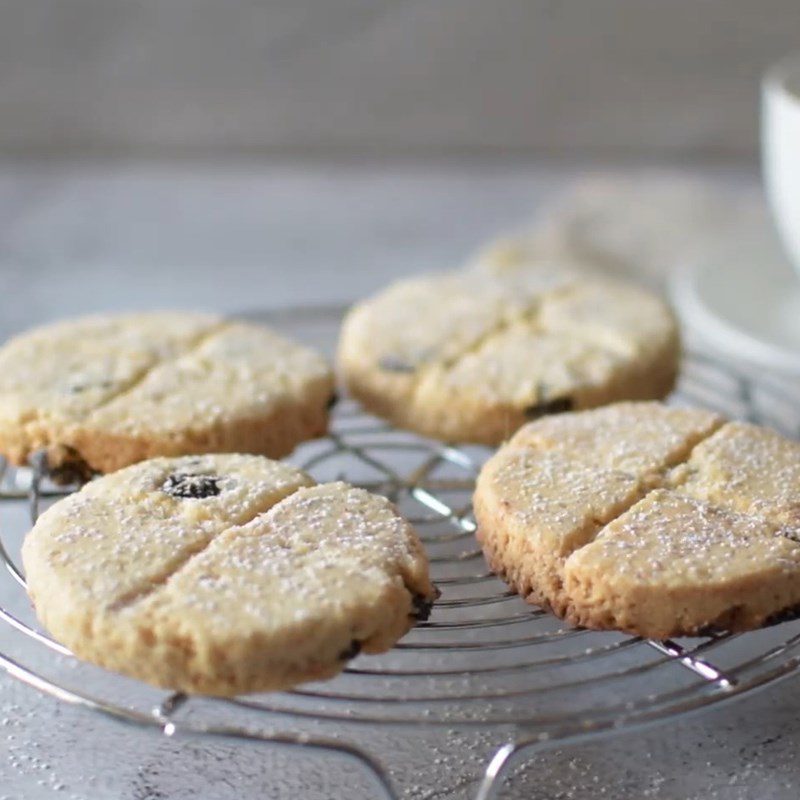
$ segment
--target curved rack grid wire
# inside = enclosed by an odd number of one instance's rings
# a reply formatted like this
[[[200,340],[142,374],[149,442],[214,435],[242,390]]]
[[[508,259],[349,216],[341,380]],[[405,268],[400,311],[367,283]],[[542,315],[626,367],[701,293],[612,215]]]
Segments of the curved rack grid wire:
[[[420,624],[386,656],[356,658],[339,678],[284,693],[212,700],[153,692],[154,704],[124,702],[129,681],[80,664],[96,678],[77,679],[74,671],[50,668],[53,662],[75,661],[69,651],[38,628],[24,597],[24,579],[17,555],[22,532],[41,509],[66,491],[49,481],[36,457],[28,469],[15,470],[0,462],[0,510],[17,507],[18,530],[0,527],[0,556],[7,581],[18,583],[12,607],[0,606],[0,619],[28,644],[22,656],[0,651],[0,665],[13,676],[62,701],[86,707],[123,722],[150,727],[169,736],[179,733],[326,750],[357,761],[371,772],[383,797],[397,798],[381,765],[360,746],[295,730],[303,720],[331,721],[341,725],[443,726],[458,728],[501,726],[514,734],[488,765],[477,796],[481,800],[496,796],[500,778],[521,753],[556,742],[649,724],[733,698],[787,676],[800,667],[800,624],[792,622],[747,635],[724,634],[678,641],[655,641],[570,628],[540,609],[525,604],[489,572],[475,541],[470,501],[474,477],[488,451],[482,448],[448,446],[388,427],[346,401],[338,406],[329,437],[301,447],[293,460],[321,481],[341,478],[389,496],[414,523],[430,554],[433,575],[443,593],[428,621]],[[710,405],[728,416],[766,423],[794,437],[800,432],[798,396],[780,383],[754,382],[708,357],[689,356],[673,403]],[[252,720],[252,711],[280,721],[281,730],[261,730],[238,724],[237,716]],[[211,708],[211,722],[196,722],[185,710],[200,702]]]

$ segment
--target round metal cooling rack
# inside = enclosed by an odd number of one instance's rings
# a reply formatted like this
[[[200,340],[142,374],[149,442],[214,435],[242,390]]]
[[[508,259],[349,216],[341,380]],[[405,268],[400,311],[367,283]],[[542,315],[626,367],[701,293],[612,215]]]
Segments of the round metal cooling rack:
[[[358,762],[372,774],[382,797],[397,799],[383,766],[361,746],[344,741],[348,725],[445,726],[449,729],[496,728],[512,733],[487,766],[476,797],[480,800],[496,797],[501,777],[515,760],[532,749],[650,724],[733,699],[795,672],[800,664],[800,623],[791,622],[747,635],[726,634],[675,641],[655,641],[570,628],[540,609],[526,605],[489,572],[476,543],[470,501],[475,475],[489,451],[483,448],[446,446],[391,427],[361,412],[351,401],[343,401],[337,408],[329,437],[300,447],[293,460],[320,480],[343,479],[389,496],[416,527],[428,550],[435,582],[443,592],[429,620],[421,623],[387,655],[356,658],[336,680],[302,686],[291,692],[226,699],[191,698],[154,692],[151,704],[124,702],[129,681],[81,664],[96,680],[77,680],[74,672],[50,669],[54,654],[73,662],[70,652],[37,627],[23,592],[25,583],[17,553],[22,530],[0,529],[0,560],[5,564],[6,581],[18,584],[10,607],[0,606],[0,616],[8,628],[2,642],[18,636],[27,644],[24,657],[0,650],[0,664],[9,674],[59,700],[85,707],[123,722],[152,728],[168,736],[184,734],[329,751]],[[681,382],[670,402],[712,407],[729,416],[757,421],[796,437],[800,431],[800,393],[761,377],[756,381],[706,356],[687,357]],[[17,516],[35,519],[40,509],[63,493],[42,471],[43,460],[34,458],[30,468],[15,470],[0,464],[0,510],[17,507]],[[284,329],[309,330],[309,319],[317,325],[317,341],[331,341],[337,317],[316,312],[308,319],[294,315],[283,318]],[[297,731],[305,720],[335,722],[341,737],[330,738]],[[236,718],[252,720],[252,712],[280,722],[283,731],[250,728]],[[186,710],[203,703],[206,721],[198,722]]]

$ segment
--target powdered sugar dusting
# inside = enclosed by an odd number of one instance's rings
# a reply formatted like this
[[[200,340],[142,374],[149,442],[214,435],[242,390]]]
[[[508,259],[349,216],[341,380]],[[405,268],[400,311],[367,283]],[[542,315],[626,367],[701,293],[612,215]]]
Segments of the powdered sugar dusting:
[[[291,684],[304,677],[336,672],[358,650],[386,650],[414,623],[420,598],[427,604],[435,598],[423,549],[412,528],[386,499],[340,483],[317,486],[301,470],[256,456],[211,455],[147,461],[97,480],[51,507],[39,520],[22,548],[29,588],[43,623],[78,655],[141,678],[173,687],[227,693]],[[213,483],[218,492],[199,497],[164,491],[186,473]]]
[[[339,482],[300,490],[245,525],[228,530],[178,572],[149,601],[154,608],[168,606],[171,613],[183,614],[189,609],[210,615],[209,624],[227,625],[226,609],[234,607],[239,627],[248,623],[262,630],[265,625],[279,626],[351,612],[396,593],[419,592],[430,595],[424,560],[415,533],[386,500]]]
[[[525,549],[521,536],[552,556],[562,603],[579,622],[655,634],[694,630],[705,624],[759,625],[770,616],[800,603],[800,445],[766,429],[744,423],[726,423],[708,412],[646,404],[624,404],[595,411],[563,415],[527,425],[485,466],[478,488],[491,493],[499,519],[478,520],[487,530],[511,517],[517,527],[506,528],[506,546]],[[690,592],[709,593],[707,610]],[[671,621],[663,616],[672,607],[676,616]],[[665,592],[660,602],[652,592]]]

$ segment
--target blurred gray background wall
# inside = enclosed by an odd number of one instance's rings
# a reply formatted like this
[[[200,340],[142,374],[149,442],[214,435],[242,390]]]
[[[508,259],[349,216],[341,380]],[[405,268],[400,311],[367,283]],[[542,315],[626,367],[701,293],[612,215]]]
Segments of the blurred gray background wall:
[[[571,154],[752,157],[756,151],[758,78],[765,65],[800,45],[800,4],[799,0],[297,0],[0,0],[0,152],[38,153],[64,150],[158,155],[205,151],[267,151],[363,153],[524,152]]]

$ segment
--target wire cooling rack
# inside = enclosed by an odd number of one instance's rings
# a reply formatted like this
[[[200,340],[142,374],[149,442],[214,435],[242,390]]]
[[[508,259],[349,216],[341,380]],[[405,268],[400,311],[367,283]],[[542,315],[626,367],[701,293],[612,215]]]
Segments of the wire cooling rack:
[[[486,448],[448,446],[387,426],[344,399],[334,412],[332,431],[325,439],[303,445],[292,459],[319,480],[344,479],[390,497],[415,525],[428,550],[435,582],[443,592],[429,620],[422,622],[387,655],[356,658],[334,681],[304,685],[291,692],[226,699],[193,698],[151,690],[75,660],[68,651],[38,627],[27,602],[18,552],[23,532],[41,509],[71,489],[54,485],[44,473],[42,458],[33,458],[30,468],[16,470],[0,464],[0,567],[5,565],[0,619],[7,627],[8,650],[0,646],[0,665],[14,677],[60,700],[170,737],[180,734],[326,751],[360,763],[372,776],[381,797],[397,800],[384,766],[362,745],[346,736],[356,726],[408,728],[498,729],[507,740],[488,763],[475,798],[494,799],[511,764],[534,749],[651,724],[733,699],[795,672],[800,664],[800,623],[791,621],[757,633],[662,641],[571,628],[540,609],[525,604],[489,572],[476,543],[470,499],[476,474],[489,452]],[[800,394],[764,377],[755,380],[707,356],[691,355],[686,360],[680,385],[670,402],[711,407],[731,417],[767,424],[795,437],[800,433]],[[319,344],[331,341],[338,313],[316,311],[270,319],[281,328]],[[335,723],[337,736],[324,736],[301,729],[306,721]]]

